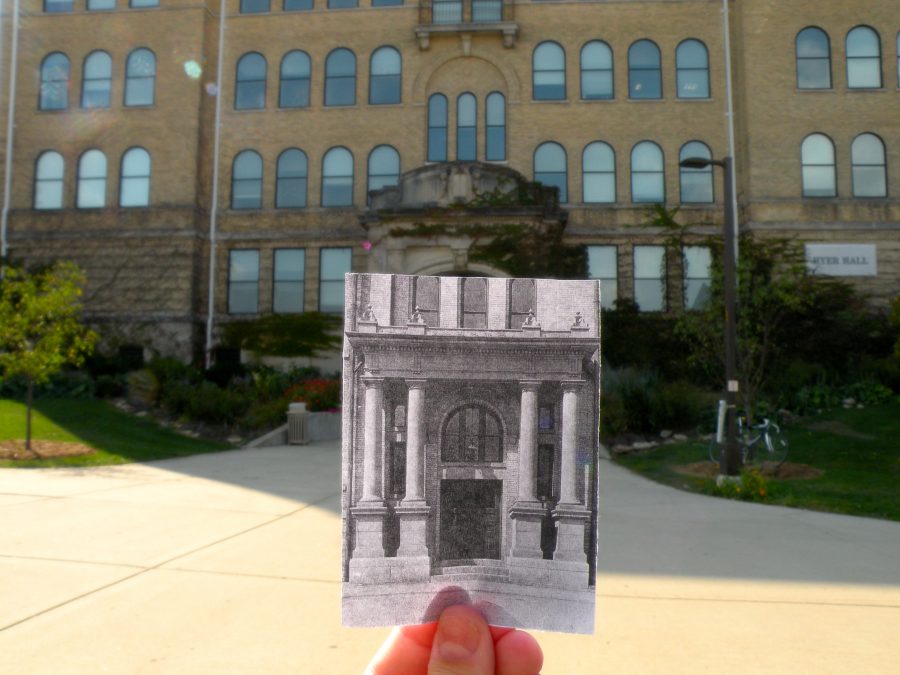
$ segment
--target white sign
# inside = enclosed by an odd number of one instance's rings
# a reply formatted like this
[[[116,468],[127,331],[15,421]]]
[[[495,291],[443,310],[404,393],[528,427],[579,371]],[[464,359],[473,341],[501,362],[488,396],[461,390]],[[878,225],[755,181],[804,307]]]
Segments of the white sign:
[[[805,256],[807,268],[812,274],[820,275],[850,277],[860,277],[877,276],[876,253],[876,245],[872,244],[805,244]]]

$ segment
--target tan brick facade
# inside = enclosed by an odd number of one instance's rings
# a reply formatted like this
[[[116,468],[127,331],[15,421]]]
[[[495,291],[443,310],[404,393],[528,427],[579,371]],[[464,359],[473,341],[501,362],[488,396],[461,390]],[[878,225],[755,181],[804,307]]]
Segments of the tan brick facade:
[[[273,249],[305,248],[304,309],[318,308],[320,248],[353,247],[353,269],[367,270],[366,232],[358,222],[366,203],[368,154],[378,145],[390,145],[398,152],[403,173],[426,164],[428,97],[439,92],[448,97],[448,159],[455,159],[456,96],[470,91],[477,99],[477,159],[485,159],[485,97],[496,90],[506,97],[506,165],[531,178],[536,147],[550,140],[566,149],[568,235],[573,243],[617,245],[619,297],[632,297],[632,244],[660,243],[658,234],[626,227],[644,221],[647,204],[632,203],[631,150],[637,142],[652,140],[663,152],[665,200],[670,207],[680,204],[678,153],[687,141],[702,140],[717,158],[729,154],[721,4],[715,1],[521,2],[508,6],[517,34],[510,48],[499,32],[460,29],[432,35],[427,50],[416,37],[416,26],[430,23],[429,11],[412,2],[402,6],[329,9],[319,0],[313,10],[285,12],[281,0],[272,0],[270,13],[241,14],[239,0],[226,0],[215,236],[215,324],[228,320],[228,251],[239,247],[259,250],[258,311],[271,312]],[[45,13],[39,0],[21,1],[12,179],[6,241],[12,261],[70,257],[86,266],[90,312],[99,320],[121,323],[124,340],[136,316],[158,316],[181,326],[179,352],[185,356],[202,343],[207,314],[219,21],[219,2],[161,0],[158,8],[129,8],[125,0],[113,11],[85,11],[85,0],[75,0],[72,12]],[[730,6],[740,226],[814,242],[874,243],[879,276],[853,278],[881,305],[900,291],[900,131],[897,45],[900,16],[892,0],[775,3],[770,0],[747,0]],[[873,133],[885,141],[887,197],[854,198],[850,146],[860,133]],[[882,88],[851,89],[847,82],[845,36],[857,25],[871,26],[880,37]],[[836,197],[803,197],[800,144],[811,133],[826,134],[835,144]],[[830,37],[830,89],[798,89],[795,50],[797,32],[816,25]],[[583,204],[582,151],[592,141],[606,141],[615,151],[615,203]],[[153,158],[149,208],[119,209],[120,162],[126,149],[143,146]],[[608,100],[581,100],[580,50],[590,40],[604,40],[613,53],[613,97]],[[629,46],[641,38],[654,41],[661,53],[661,98],[636,100],[629,97]],[[686,38],[703,41],[709,55],[709,98],[678,98],[675,51]],[[546,40],[559,44],[565,52],[565,100],[533,100],[532,58],[535,47]],[[308,159],[306,209],[275,209],[276,163],[281,152],[296,146]],[[353,155],[353,207],[321,207],[323,156],[332,147],[346,147]],[[257,151],[263,160],[261,209],[231,210],[232,164],[240,150]],[[401,103],[369,104],[371,53],[388,44],[402,56]],[[139,46],[157,55],[154,105],[124,107],[125,59]],[[92,147],[104,152],[107,162],[105,209],[75,209],[78,158]],[[281,58],[291,50],[304,50],[312,60],[308,107],[278,108]],[[240,56],[260,52],[267,61],[265,108],[235,111],[235,70]],[[341,46],[356,56],[355,105],[324,106],[327,54]],[[105,50],[113,60],[109,109],[80,108],[84,58],[94,50]],[[45,149],[61,153],[65,161],[62,209],[34,210],[36,160]],[[39,111],[41,61],[56,51],[66,53],[70,66],[67,110]],[[714,203],[684,205],[681,218],[716,232],[723,213],[721,172],[715,171]],[[11,35],[9,16],[3,16],[2,132],[5,138]],[[680,261],[670,261],[667,306],[680,306]]]

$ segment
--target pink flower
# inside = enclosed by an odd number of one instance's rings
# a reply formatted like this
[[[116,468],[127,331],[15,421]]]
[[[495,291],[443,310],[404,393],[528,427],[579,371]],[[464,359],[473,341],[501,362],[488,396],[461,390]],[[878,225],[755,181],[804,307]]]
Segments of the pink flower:
[[[372,246],[373,246],[371,242],[369,241],[364,241],[362,244],[362,248],[367,251],[371,250]]]

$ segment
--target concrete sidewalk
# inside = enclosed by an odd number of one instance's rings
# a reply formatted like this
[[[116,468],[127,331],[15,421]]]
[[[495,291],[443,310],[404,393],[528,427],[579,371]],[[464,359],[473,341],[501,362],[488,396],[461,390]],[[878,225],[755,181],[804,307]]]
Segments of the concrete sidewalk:
[[[303,447],[281,447],[235,451],[139,465],[71,470],[0,470],[0,673],[359,673],[388,631],[384,629],[342,629],[339,624],[340,514],[338,443]],[[900,673],[900,524],[732,502],[693,495],[651,483],[605,461],[601,467],[601,551],[596,634],[592,637],[537,634],[546,654],[545,675],[609,673]]]

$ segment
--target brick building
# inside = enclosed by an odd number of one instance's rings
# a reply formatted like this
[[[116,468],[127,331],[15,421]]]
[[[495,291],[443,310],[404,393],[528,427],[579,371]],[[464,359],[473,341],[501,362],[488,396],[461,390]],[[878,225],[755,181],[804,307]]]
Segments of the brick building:
[[[720,3],[709,0],[658,1],[366,0],[12,0],[3,6],[1,147],[10,170],[0,242],[14,262],[70,257],[86,268],[88,312],[111,344],[139,344],[187,356],[214,344],[224,321],[271,312],[341,311],[345,271],[423,272],[423,267],[387,268],[370,251],[368,192],[398,183],[400,175],[450,160],[498,165],[558,188],[567,241],[589,246],[591,275],[604,281],[604,304],[631,297],[646,311],[672,311],[701,299],[708,272],[708,252],[696,246],[666,257],[659,231],[632,228],[653,202],[682,207],[681,216],[702,234],[718,232],[724,210],[721,171],[678,168],[685,156],[723,157],[730,154],[723,18]],[[898,51],[900,16],[894,0],[773,2],[748,0],[731,3],[729,41],[739,222],[742,228],[800,238],[820,272],[848,276],[881,305],[900,291],[900,139]],[[424,238],[406,243],[409,261],[421,260],[428,273],[472,272],[464,247],[449,241],[441,254]]]

